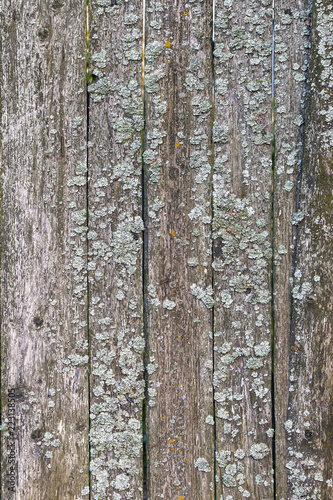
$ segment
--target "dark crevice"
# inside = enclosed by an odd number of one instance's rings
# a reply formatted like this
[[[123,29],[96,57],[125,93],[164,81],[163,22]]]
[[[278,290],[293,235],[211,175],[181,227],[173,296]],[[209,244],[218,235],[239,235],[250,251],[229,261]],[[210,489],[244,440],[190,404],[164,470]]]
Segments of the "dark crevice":
[[[89,469],[88,473],[89,479],[89,500],[92,498],[91,485],[91,474],[90,470],[91,452],[90,439],[91,425],[90,414],[91,400],[90,395],[91,387],[90,383],[91,369],[91,345],[89,321],[90,311],[90,301],[89,278],[88,264],[89,262],[89,241],[88,237],[89,219],[89,112],[90,98],[88,90],[88,80],[87,82],[86,100],[87,110],[87,124],[86,139],[87,143],[86,154],[86,169],[87,167],[86,176],[86,223],[87,227],[86,238],[86,277],[87,299],[87,321],[88,355],[88,405],[89,411],[88,420],[89,418],[88,425],[89,430],[88,437],[88,449]],[[88,76],[89,64],[89,17],[88,0],[87,1],[86,13],[87,31],[87,74]]]
[[[146,296],[145,292],[147,285],[148,261],[147,242],[147,219],[146,214],[147,210],[146,199],[146,181],[143,160],[142,163],[142,212],[144,224],[142,265],[143,266],[142,281],[143,305],[143,327],[145,342],[145,349],[143,355],[143,359],[145,388],[145,392],[142,409],[142,422],[143,456],[143,500],[148,500],[148,466],[147,462],[148,458],[147,453],[147,425],[148,381],[148,374],[145,368],[148,355],[148,343],[147,312]],[[144,139],[142,142],[142,153],[144,150]]]
[[[90,500],[91,496],[91,482],[90,463],[91,457],[90,434],[91,429],[90,412],[90,408],[91,404],[90,397],[90,392],[91,358],[91,352],[90,329],[89,325],[90,307],[90,301],[89,278],[88,264],[89,262],[89,249],[88,230],[87,232],[86,247],[87,253],[87,257],[86,261],[87,267],[87,323],[88,349],[88,354],[89,358],[88,367],[88,396],[89,418],[89,434],[88,436],[89,442],[89,500]],[[89,159],[88,146],[87,149],[87,164],[86,197],[87,228],[89,228]],[[89,94],[87,91],[87,143],[89,140]]]
[[[213,478],[214,484],[214,500],[217,500],[217,493],[216,478],[217,474],[216,453],[216,439],[217,434],[216,429],[216,415],[215,394],[215,390],[214,383],[212,380],[213,398],[213,415],[214,425],[213,429],[214,435],[214,480]],[[212,312],[212,316],[211,320],[212,324],[212,362],[213,368],[212,372],[214,378],[215,368],[215,362],[214,349],[215,343],[214,330],[215,332],[214,317],[215,311],[213,305]],[[214,272],[212,268],[212,277],[211,281],[212,285],[212,289],[214,290]],[[212,264],[214,260],[214,245],[212,239]]]
[[[214,211],[214,202],[213,198],[214,192],[214,143],[212,139],[212,179],[211,205],[212,221],[211,225],[212,245],[211,251],[212,255],[212,270],[211,283],[212,289],[214,292],[214,267],[213,269],[214,256],[213,223]],[[212,52],[211,56],[212,64],[212,113],[213,121],[214,123],[215,109],[214,76],[215,78],[214,71],[215,71],[214,64],[214,55],[215,33],[215,14],[216,0],[213,0],[213,10],[212,41],[211,48]],[[212,380],[213,408],[213,412],[214,426],[213,430],[214,434],[214,479],[213,477],[214,485],[214,500],[217,500],[217,491],[216,478],[217,474],[216,453],[216,415],[215,394],[214,379]],[[213,305],[211,321],[212,325],[212,360],[213,368],[212,373],[214,378],[215,368],[215,358],[214,354],[215,340],[215,326],[214,322],[215,314],[215,310]]]
[[[274,294],[275,290],[274,275],[274,238],[275,234],[274,219],[274,193],[275,171],[275,115],[274,86],[274,71],[275,49],[275,0],[273,0],[272,11],[272,148],[271,152],[272,156],[272,187],[271,210],[271,247],[272,251],[271,264],[271,397],[272,427],[273,431],[272,444],[272,457],[273,479],[273,491],[274,499],[277,500],[276,475],[276,429],[275,406],[275,378],[274,374],[275,352],[275,326],[274,303]]]
[[[142,283],[143,305],[143,327],[145,342],[145,349],[143,355],[144,376],[145,384],[145,392],[142,410],[142,423],[143,445],[143,500],[147,500],[148,496],[148,480],[147,476],[148,472],[147,465],[147,414],[148,392],[148,374],[145,368],[148,355],[148,333],[146,311],[147,313],[146,294],[145,292],[147,287],[148,274],[147,230],[147,224],[146,183],[143,156],[142,154],[142,215],[144,224],[143,241],[142,264]],[[145,135],[143,131],[142,138],[142,153],[144,152],[145,139]]]
[[[142,263],[142,287],[143,309],[143,329],[145,341],[145,349],[143,355],[144,376],[145,386],[145,392],[142,409],[142,428],[143,454],[142,458],[143,462],[143,500],[148,500],[148,466],[147,462],[148,458],[147,453],[147,425],[148,381],[148,374],[145,368],[148,354],[148,338],[147,317],[146,290],[148,282],[148,250],[147,215],[147,184],[143,154],[145,149],[145,134],[146,130],[145,123],[145,104],[144,81],[144,65],[145,43],[145,0],[143,0],[143,22],[142,55],[142,92],[143,118],[144,128],[142,132],[142,169],[141,173],[142,191],[142,216],[144,225],[143,238]]]

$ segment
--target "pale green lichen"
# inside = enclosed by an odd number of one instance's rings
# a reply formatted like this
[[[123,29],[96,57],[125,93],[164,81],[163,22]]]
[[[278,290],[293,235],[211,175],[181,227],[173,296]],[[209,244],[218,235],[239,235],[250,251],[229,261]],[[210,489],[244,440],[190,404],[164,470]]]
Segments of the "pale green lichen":
[[[267,455],[268,455],[270,451],[268,446],[264,443],[256,443],[251,446],[250,449],[249,455],[256,460],[259,460],[263,458]]]
[[[165,299],[163,302],[163,308],[170,310],[173,310],[176,306],[176,302],[172,301],[168,299]]]
[[[197,470],[201,472],[211,472],[211,468],[209,465],[208,461],[204,458],[200,457],[195,461],[194,465]]]

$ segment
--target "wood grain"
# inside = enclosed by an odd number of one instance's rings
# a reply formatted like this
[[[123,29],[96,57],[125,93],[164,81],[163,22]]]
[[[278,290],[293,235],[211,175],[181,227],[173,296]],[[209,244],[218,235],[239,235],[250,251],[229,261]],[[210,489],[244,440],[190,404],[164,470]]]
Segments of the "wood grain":
[[[212,308],[213,304],[211,266],[211,188],[212,162],[211,139],[212,113],[212,66],[211,47],[212,25],[212,0],[196,1],[186,5],[178,0],[173,0],[163,4],[149,0],[146,4],[145,85],[145,205],[146,209],[145,320],[148,343],[146,364],[148,384],[147,434],[148,444],[148,499],[167,498],[171,500],[201,498],[214,499],[214,432],[212,378]]]
[[[240,499],[247,498],[273,499],[272,452],[271,334],[271,221],[272,196],[271,125],[272,121],[271,104],[272,13],[270,1],[249,0],[238,2],[217,0],[215,12],[214,78],[215,101],[213,137],[214,143],[214,190],[213,194],[214,282],[215,301],[214,312],[214,391],[216,423],[216,498]]]
[[[142,498],[143,479],[142,454],[142,403],[144,395],[143,364],[144,345],[142,319],[143,313],[142,282],[142,188],[141,184],[142,156],[141,150],[143,121],[142,75],[143,5],[141,0],[128,2],[90,2],[89,62],[93,80],[88,89],[90,93],[89,110],[89,160],[88,164],[89,186],[88,192],[89,222],[88,240],[89,244],[89,321],[91,364],[90,396],[91,408],[91,463],[92,499],[115,499]]]
[[[284,425],[287,436],[287,461],[288,489],[287,498],[298,498],[324,500],[332,498],[333,458],[332,410],[333,406],[332,367],[332,324],[333,320],[332,303],[332,179],[333,167],[332,146],[333,140],[332,129],[333,109],[332,84],[333,78],[332,1],[314,1],[305,133],[300,206],[298,214],[297,254],[292,293],[293,302],[290,359],[288,417]]]
[[[69,2],[27,2],[19,0],[2,0],[1,5],[1,64],[0,81],[1,103],[1,148],[0,152],[2,197],[1,204],[1,366],[2,424],[8,428],[2,434],[2,498],[20,500],[73,499],[89,492],[88,451],[88,428],[89,422],[88,389],[86,251],[86,50],[85,1]],[[11,472],[8,453],[11,443],[16,450],[13,459],[14,491],[9,491],[6,476]],[[8,399],[8,390],[12,390],[13,398]],[[15,436],[10,435],[15,421]]]
[[[284,424],[287,419],[287,411],[289,391],[289,366],[291,311],[291,282],[294,270],[295,243],[297,226],[292,223],[294,215],[297,211],[301,176],[301,168],[304,140],[304,127],[311,26],[311,2],[307,0],[288,1],[275,0],[275,58],[274,62],[275,136],[274,195],[274,208],[273,212],[274,222],[273,237],[274,249],[274,372],[275,438],[276,458],[275,462],[276,492],[277,498],[287,498],[287,444]]]

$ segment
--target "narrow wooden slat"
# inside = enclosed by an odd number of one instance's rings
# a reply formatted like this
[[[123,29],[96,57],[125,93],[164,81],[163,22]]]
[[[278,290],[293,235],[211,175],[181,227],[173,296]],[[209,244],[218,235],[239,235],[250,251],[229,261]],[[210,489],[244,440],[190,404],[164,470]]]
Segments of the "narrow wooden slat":
[[[216,429],[217,499],[236,499],[251,498],[264,500],[273,498],[272,453],[271,354],[271,194],[272,189],[271,134],[271,78],[272,14],[270,1],[247,0],[242,2],[216,0],[214,63],[215,72],[214,158],[213,227],[214,249],[214,290],[215,294],[214,319],[214,373]]]
[[[298,195],[303,147],[306,94],[310,39],[311,0],[299,0],[292,2],[288,0],[275,0],[275,59],[274,63],[275,135],[274,200],[274,233],[273,237],[274,251],[274,368],[275,403],[276,493],[278,499],[287,497],[287,445],[284,424],[287,419],[289,376],[290,329],[291,319],[291,281],[294,269],[294,247],[296,235],[296,226],[292,224],[293,217],[297,210]]]
[[[293,299],[289,384],[288,418],[284,426],[287,432],[287,449],[288,499],[298,498],[322,500],[332,498],[333,462],[332,412],[333,408],[332,350],[333,346],[332,333],[333,314],[332,309],[333,278],[332,265],[333,257],[332,234],[332,185],[333,163],[332,149],[333,143],[332,125],[333,96],[332,92],[333,72],[333,40],[332,35],[333,15],[332,2],[327,0],[316,0],[314,4],[307,101],[300,209],[297,216],[298,221],[297,254],[292,293]]]
[[[2,435],[2,498],[31,500],[60,499],[71,500],[89,492],[88,453],[88,427],[89,423],[88,384],[86,261],[86,32],[85,1],[69,2],[27,2],[19,0],[2,0],[1,5],[1,64],[0,81],[1,103],[1,173],[2,191],[1,214],[1,368],[2,424],[9,428]],[[8,490],[7,475],[13,472],[15,492]],[[7,453],[15,448],[15,456],[9,457]],[[8,389],[13,397],[8,400]]]
[[[91,363],[91,465],[92,499],[115,499],[142,498],[142,402],[144,395],[143,364],[142,358],[144,347],[142,323],[143,306],[142,293],[142,236],[143,224],[141,214],[142,200],[141,181],[142,155],[141,151],[143,120],[142,71],[143,6],[141,0],[126,2],[103,2],[96,0],[89,3],[90,14],[89,55],[93,80],[90,86],[89,121],[89,188],[88,193],[89,215],[89,264],[89,320]]]
[[[211,48],[212,24],[212,0],[194,1],[186,5],[178,0],[161,3],[149,0],[146,4],[145,89],[146,148],[144,153],[146,197],[146,286],[145,317],[149,348],[146,362],[148,383],[147,437],[148,441],[148,499],[214,499],[214,471],[212,365],[212,308],[213,304],[211,273],[211,186],[212,67]]]

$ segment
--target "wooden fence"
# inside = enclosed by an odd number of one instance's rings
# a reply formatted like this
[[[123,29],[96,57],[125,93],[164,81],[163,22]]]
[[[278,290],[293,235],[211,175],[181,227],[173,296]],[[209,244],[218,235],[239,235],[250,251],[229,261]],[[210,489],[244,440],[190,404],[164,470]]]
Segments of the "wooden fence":
[[[249,0],[89,0],[0,0],[1,32],[0,52],[1,264],[1,472],[3,500],[235,500],[328,500],[333,498],[333,356],[332,321],[333,244],[331,239],[333,190],[333,0]]]

